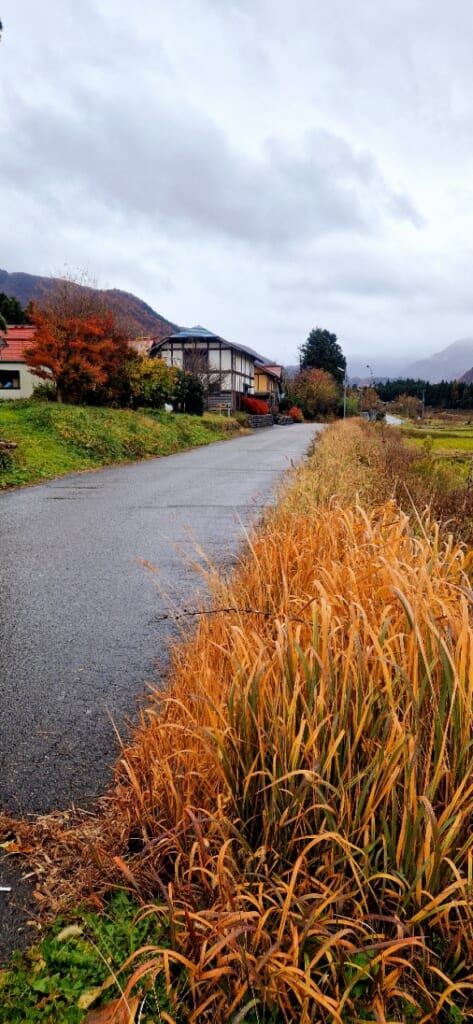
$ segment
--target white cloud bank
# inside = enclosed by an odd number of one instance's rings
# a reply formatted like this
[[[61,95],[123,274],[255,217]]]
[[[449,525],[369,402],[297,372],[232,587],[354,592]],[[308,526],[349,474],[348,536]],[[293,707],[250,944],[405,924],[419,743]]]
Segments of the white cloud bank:
[[[378,0],[332,0],[331,5],[314,0],[172,0],[82,0],[51,0],[44,6],[29,0],[2,0],[4,35],[0,46],[1,264],[7,270],[57,274],[63,267],[88,269],[101,285],[133,291],[170,319],[186,325],[199,322],[284,363],[296,362],[298,347],[316,324],[336,332],[351,366],[368,361],[380,373],[394,357],[406,363],[473,332],[473,304],[470,282],[473,228],[472,175],[473,73],[469,49],[473,30],[473,8],[460,0],[449,3]]]

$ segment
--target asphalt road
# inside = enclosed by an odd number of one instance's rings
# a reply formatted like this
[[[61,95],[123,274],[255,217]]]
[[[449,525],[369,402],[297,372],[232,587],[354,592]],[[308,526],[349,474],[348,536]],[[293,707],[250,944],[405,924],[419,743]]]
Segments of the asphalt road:
[[[292,462],[301,459],[318,427],[309,424],[258,430],[251,435],[158,460],[60,478],[49,483],[0,495],[0,807],[16,815],[90,805],[109,782],[118,747],[112,721],[123,735],[145,691],[146,684],[163,680],[167,641],[176,627],[166,615],[193,604],[203,580],[189,564],[198,544],[218,566],[232,563],[245,527],[272,498],[276,481]],[[156,566],[155,574],[142,562]]]

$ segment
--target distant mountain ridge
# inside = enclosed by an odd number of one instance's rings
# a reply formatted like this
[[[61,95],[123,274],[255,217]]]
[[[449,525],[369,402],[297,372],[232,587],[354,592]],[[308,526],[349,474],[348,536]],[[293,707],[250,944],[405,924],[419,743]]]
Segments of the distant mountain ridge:
[[[157,338],[165,338],[178,329],[178,325],[168,320],[156,312],[153,308],[133,294],[117,289],[97,289],[106,299],[107,307],[125,326],[131,337],[150,336]],[[32,300],[39,301],[56,282],[59,278],[35,275],[21,272],[10,273],[0,268],[0,291],[17,299],[24,307]],[[78,285],[86,289],[86,285]]]
[[[439,352],[410,364],[406,368],[404,376],[408,378],[425,380],[431,383],[438,383],[443,380],[448,381],[460,379],[473,365],[473,336],[457,340]]]

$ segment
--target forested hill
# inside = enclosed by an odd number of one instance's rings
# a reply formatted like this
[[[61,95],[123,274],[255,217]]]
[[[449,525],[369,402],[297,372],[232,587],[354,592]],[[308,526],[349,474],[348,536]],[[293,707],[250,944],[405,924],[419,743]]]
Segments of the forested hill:
[[[133,294],[117,289],[107,289],[103,291],[107,306],[127,329],[131,336],[150,336],[164,338],[177,329],[177,325],[169,321],[156,312],[150,306]],[[0,268],[0,291],[9,296],[16,297],[23,307],[27,305],[30,300],[40,300],[57,279],[52,277],[41,276],[20,272],[10,273]]]

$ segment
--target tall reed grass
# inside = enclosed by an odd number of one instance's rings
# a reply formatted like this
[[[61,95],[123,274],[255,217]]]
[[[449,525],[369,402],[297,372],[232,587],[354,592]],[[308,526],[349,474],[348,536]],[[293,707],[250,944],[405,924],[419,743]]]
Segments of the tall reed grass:
[[[113,810],[126,835],[143,839],[143,853],[122,865],[127,876],[153,899],[146,913],[157,913],[168,928],[172,948],[143,950],[137,976],[163,970],[177,1001],[187,1000],[189,1021],[241,1022],[467,1021],[473,1014],[473,675],[471,613],[472,553],[453,542],[426,516],[408,515],[392,497],[393,476],[373,440],[364,444],[364,428],[340,425],[327,431],[310,462],[294,476],[283,499],[256,534],[231,581],[212,577],[212,607],[203,610],[195,640],[175,647],[168,690],[153,694],[132,744],[126,748],[116,776]]]

